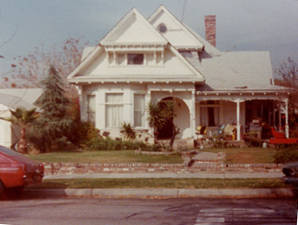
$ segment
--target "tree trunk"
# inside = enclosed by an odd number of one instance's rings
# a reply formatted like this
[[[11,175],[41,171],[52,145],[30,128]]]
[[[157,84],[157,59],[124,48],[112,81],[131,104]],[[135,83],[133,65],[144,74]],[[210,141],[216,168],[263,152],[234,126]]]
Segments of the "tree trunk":
[[[25,137],[26,133],[25,127],[22,127],[21,130],[21,135],[20,139],[18,143],[18,152],[21,153],[27,153],[27,148],[26,135]]]

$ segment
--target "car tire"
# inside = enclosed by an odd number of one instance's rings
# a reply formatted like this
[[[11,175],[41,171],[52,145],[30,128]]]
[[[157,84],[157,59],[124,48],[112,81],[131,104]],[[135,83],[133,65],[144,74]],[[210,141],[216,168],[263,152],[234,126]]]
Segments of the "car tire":
[[[23,194],[24,188],[23,186],[19,187],[15,187],[7,189],[6,193],[9,199],[17,199],[21,198]]]
[[[288,168],[283,168],[282,171],[285,175],[286,177],[290,177],[294,176],[294,171],[292,169]]]
[[[4,199],[5,195],[6,188],[5,187],[1,180],[0,181],[0,200],[3,199]]]

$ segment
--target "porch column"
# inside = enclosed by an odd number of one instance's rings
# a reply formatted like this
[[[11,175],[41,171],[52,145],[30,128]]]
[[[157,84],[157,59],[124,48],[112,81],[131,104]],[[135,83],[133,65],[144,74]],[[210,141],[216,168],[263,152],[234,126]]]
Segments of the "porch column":
[[[284,100],[285,106],[285,134],[286,138],[289,138],[289,131],[288,116],[288,98]]]
[[[195,92],[193,89],[192,93],[191,108],[191,115],[190,115],[192,131],[193,138],[195,138],[196,128],[196,105]]]
[[[280,131],[282,131],[282,127],[281,118],[282,120],[281,116],[281,113],[282,107],[280,103],[278,113],[279,118],[278,129]]]
[[[237,121],[236,119],[237,123],[236,121],[237,131],[237,141],[240,141],[241,138],[240,133],[241,129],[240,120],[240,101],[241,103],[240,99],[238,99],[236,100],[237,108],[236,113]]]

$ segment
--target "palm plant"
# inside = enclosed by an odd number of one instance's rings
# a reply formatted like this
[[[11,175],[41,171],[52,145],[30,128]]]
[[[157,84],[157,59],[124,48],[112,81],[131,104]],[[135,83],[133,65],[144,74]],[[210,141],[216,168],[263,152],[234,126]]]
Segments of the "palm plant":
[[[123,133],[125,137],[129,140],[132,140],[136,138],[136,134],[135,130],[131,127],[130,123],[128,123],[124,122],[122,125],[121,133]]]
[[[11,114],[11,117],[9,118],[0,118],[1,119],[8,121],[20,127],[21,131],[20,139],[18,143],[18,152],[23,153],[27,153],[27,148],[26,133],[26,129],[37,119],[38,115],[36,112],[36,109],[34,108],[30,110],[26,110],[25,108],[18,108],[15,110],[10,110]]]

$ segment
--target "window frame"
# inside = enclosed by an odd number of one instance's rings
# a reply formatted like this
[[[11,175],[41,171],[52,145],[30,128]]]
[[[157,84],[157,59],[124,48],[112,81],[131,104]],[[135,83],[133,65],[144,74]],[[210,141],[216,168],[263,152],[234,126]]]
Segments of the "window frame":
[[[106,92],[105,95],[105,113],[105,128],[110,129],[116,128],[120,128],[123,122],[123,117],[121,117],[122,120],[118,126],[108,126],[108,107],[113,106],[122,106],[121,112],[122,111],[121,115],[123,115],[124,105],[123,96],[124,98],[124,93],[122,92]],[[122,102],[112,102],[112,103],[107,101],[107,96],[109,95],[121,95],[122,97]]]
[[[128,53],[126,54],[127,60],[127,65],[132,66],[138,66],[145,65],[145,54],[143,53]],[[137,56],[141,56],[141,63],[138,63],[136,60],[136,62],[134,61],[135,59],[138,60],[137,57]],[[131,60],[130,56],[134,57]]]
[[[204,125],[202,123],[201,117],[202,119],[202,112],[203,112],[202,108],[206,108],[208,110],[206,111],[207,117],[207,122],[206,126],[209,127],[217,127],[220,125],[221,119],[220,112],[221,114],[221,106],[220,101],[214,100],[208,100],[204,101],[201,101],[199,104],[200,112],[200,116],[199,121],[200,119],[200,125]],[[211,121],[210,120],[209,115],[211,112],[212,110],[213,112],[213,119],[214,125],[209,125]],[[214,103],[211,103],[207,101],[214,101]],[[216,122],[216,121],[218,121],[217,125]],[[217,113],[216,111],[217,108]]]
[[[135,128],[145,128],[146,124],[145,125],[146,121],[146,117],[145,119],[146,113],[146,104],[145,97],[146,99],[146,94],[142,92],[135,92],[133,95],[133,123]],[[144,107],[144,111],[142,112],[142,110],[136,110],[135,105],[136,107],[135,100],[135,96],[138,96],[136,95],[143,96]],[[136,122],[135,113],[136,111],[140,112],[143,114],[141,122],[141,126],[137,126],[135,122]]]
[[[94,126],[96,122],[96,95],[94,94],[88,94],[87,97],[87,121],[93,124]],[[94,112],[91,111],[90,102],[90,98],[94,98]],[[92,116],[93,114],[93,118],[92,120]]]

